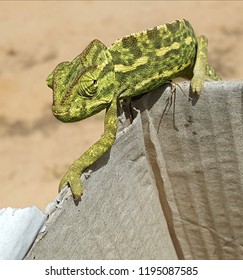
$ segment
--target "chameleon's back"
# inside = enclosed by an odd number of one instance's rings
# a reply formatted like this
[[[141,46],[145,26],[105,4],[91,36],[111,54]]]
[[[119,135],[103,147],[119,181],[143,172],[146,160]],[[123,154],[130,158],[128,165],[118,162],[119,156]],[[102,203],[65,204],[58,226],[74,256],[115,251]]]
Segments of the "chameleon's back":
[[[122,96],[131,95],[131,93],[125,91],[127,87],[133,90],[132,96],[144,93],[158,87],[176,76],[191,78],[196,54],[196,38],[193,29],[187,20],[177,20],[172,23],[161,25],[151,29],[126,36],[118,40],[109,47],[113,60],[116,78],[120,83],[124,92]]]

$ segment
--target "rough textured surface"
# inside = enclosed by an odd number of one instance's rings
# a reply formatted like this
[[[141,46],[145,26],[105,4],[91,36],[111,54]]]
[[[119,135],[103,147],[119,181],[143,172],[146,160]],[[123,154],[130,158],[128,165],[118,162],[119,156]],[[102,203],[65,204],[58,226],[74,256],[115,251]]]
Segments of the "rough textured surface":
[[[153,106],[149,111],[145,110],[143,116],[145,138],[148,139],[148,151],[150,151],[151,164],[159,189],[162,205],[169,207],[163,209],[166,216],[167,223],[171,225],[171,234],[179,240],[176,246],[180,245],[177,251],[183,254],[179,256],[188,259],[243,259],[243,253],[242,243],[243,239],[242,229],[243,225],[243,178],[242,163],[243,165],[242,106],[243,82],[226,82],[216,83],[212,82],[205,85],[205,91],[200,97],[195,106],[190,106],[183,94],[177,94],[175,121],[178,131],[173,128],[171,114],[164,118],[160,127],[160,132],[157,138],[154,129],[157,125],[159,114],[159,107]],[[146,108],[152,105],[149,97],[141,100]]]
[[[177,129],[173,126],[172,109],[164,115],[157,134],[157,128],[168,97],[171,95],[170,88],[163,87],[134,101],[133,106],[141,111],[129,127],[120,130],[114,146],[98,161],[83,176],[84,192],[81,203],[76,207],[71,197],[65,196],[57,208],[50,215],[45,234],[38,239],[27,256],[27,259],[179,259],[243,259],[243,253],[243,213],[243,170],[242,112],[243,81],[234,82],[214,82],[205,84],[205,89],[198,100],[193,99],[192,105],[177,87],[175,123]],[[188,93],[188,83],[182,84],[184,91]]]

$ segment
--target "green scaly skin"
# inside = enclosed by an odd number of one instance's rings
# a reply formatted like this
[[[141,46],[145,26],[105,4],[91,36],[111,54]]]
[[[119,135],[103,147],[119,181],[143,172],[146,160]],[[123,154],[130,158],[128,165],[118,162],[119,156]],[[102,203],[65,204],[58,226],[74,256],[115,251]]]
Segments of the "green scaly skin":
[[[214,80],[221,79],[207,62],[207,40],[205,36],[196,37],[192,28],[188,21],[182,19],[123,37],[107,47],[98,40],[94,40],[87,46],[85,50],[72,61],[60,63],[48,77],[47,82],[48,86],[53,89],[53,113],[56,118],[64,122],[72,122],[84,119],[106,109],[104,135],[78,159],[69,168],[60,183],[59,191],[68,184],[71,188],[74,199],[79,200],[82,194],[82,186],[80,178],[83,171],[92,164],[111,147],[115,139],[117,128],[117,103],[119,99],[136,96],[150,91],[177,77],[181,77],[191,80],[191,89],[198,94],[201,92],[205,79]]]

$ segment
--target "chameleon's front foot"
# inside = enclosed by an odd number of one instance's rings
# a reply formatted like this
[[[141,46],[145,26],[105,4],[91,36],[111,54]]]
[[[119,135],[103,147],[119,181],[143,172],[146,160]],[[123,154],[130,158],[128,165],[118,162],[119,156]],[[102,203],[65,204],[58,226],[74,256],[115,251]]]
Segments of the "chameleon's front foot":
[[[76,166],[70,166],[68,170],[63,177],[59,185],[59,192],[66,186],[68,185],[70,188],[71,189],[74,200],[76,201],[80,200],[83,190],[80,177],[80,172],[74,167]]]

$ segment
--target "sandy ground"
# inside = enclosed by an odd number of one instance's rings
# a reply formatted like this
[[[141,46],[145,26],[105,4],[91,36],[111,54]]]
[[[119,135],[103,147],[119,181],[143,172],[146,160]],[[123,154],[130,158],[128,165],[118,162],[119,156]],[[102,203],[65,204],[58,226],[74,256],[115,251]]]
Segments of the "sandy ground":
[[[209,58],[211,63],[221,75],[223,79],[241,79],[243,75],[243,57],[242,53],[243,37],[243,2],[191,2],[155,2],[151,1],[95,2],[22,2],[0,2],[0,138],[0,207],[24,207],[32,205],[36,205],[42,209],[55,198],[59,181],[69,165],[77,158],[93,143],[99,138],[103,130],[103,113],[78,123],[64,124],[54,118],[51,111],[52,95],[51,91],[46,85],[45,80],[47,76],[59,62],[71,60],[84,49],[91,40],[96,38],[108,45],[119,37],[180,18],[185,18],[190,21],[198,35],[203,34],[209,38]]]

